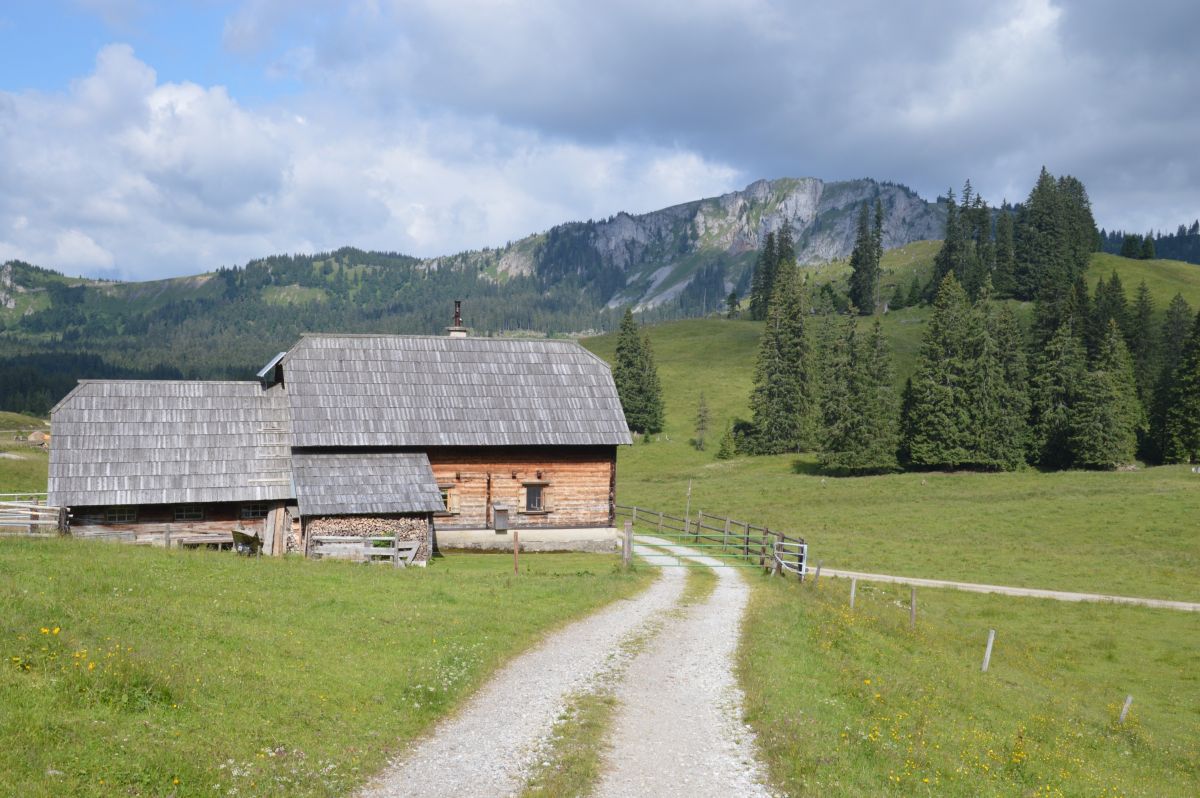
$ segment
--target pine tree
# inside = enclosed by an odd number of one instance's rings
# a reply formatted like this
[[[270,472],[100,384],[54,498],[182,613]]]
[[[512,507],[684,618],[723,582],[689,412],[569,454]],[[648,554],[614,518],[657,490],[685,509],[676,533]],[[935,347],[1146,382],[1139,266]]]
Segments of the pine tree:
[[[1128,303],[1122,284],[1115,270],[1106,284],[1102,278],[1097,286],[1095,300],[1090,310],[1087,340],[1089,351],[1094,354],[1098,351],[1101,343],[1106,335],[1110,321],[1115,322],[1128,341],[1128,331],[1130,327]]]
[[[1191,332],[1184,345],[1179,363],[1172,376],[1166,411],[1164,442],[1164,460],[1169,463],[1200,463],[1200,313],[1197,313]]]
[[[649,338],[640,334],[631,309],[627,308],[619,327],[613,376],[628,427],[636,433],[651,434],[661,431],[663,415],[661,393],[652,353],[649,349]]]
[[[887,306],[887,310],[900,310],[906,308],[908,294],[901,283],[898,282]]]
[[[946,276],[958,272],[958,267],[962,260],[965,242],[961,227],[959,208],[953,190],[947,190],[947,216],[942,245],[935,257],[933,277],[929,285],[930,291],[938,291],[943,284]]]
[[[849,292],[851,301],[863,315],[870,315],[874,313],[878,300],[879,268],[878,251],[875,238],[872,232],[867,204],[863,202],[859,210],[855,243],[850,258],[850,266],[851,270]]]
[[[726,299],[727,318],[733,319],[738,317],[740,309],[740,302],[736,290],[730,292]]]
[[[918,307],[921,303],[924,292],[918,275],[914,274],[909,289],[906,302],[906,305],[910,307]]]
[[[1087,468],[1111,469],[1133,461],[1136,454],[1138,429],[1143,425],[1144,415],[1137,395],[1132,363],[1123,337],[1115,321],[1110,320],[1096,357],[1084,380],[1078,399],[1069,410],[1069,442],[1075,465]]]
[[[1086,375],[1086,354],[1069,320],[1058,328],[1040,351],[1033,373],[1030,386],[1031,424],[1031,454],[1034,461],[1046,467],[1065,468],[1072,464],[1074,456],[1070,440],[1070,417],[1072,409],[1078,400]]]
[[[774,294],[779,276],[785,272],[792,274],[796,272],[796,256],[791,225],[785,222],[775,237],[775,266],[773,274],[772,291],[768,298],[768,305]]]
[[[1133,259],[1140,259],[1143,247],[1142,242],[1142,237],[1136,234],[1125,234],[1119,253],[1121,257]]]
[[[820,387],[820,412],[822,424],[820,464],[824,468],[837,471],[843,467],[843,459],[852,434],[850,429],[858,412],[852,396],[853,373],[856,363],[856,325],[851,315],[837,321],[831,316],[826,316],[819,334]]]
[[[953,468],[973,461],[974,440],[967,396],[971,363],[968,339],[972,310],[966,294],[952,274],[947,274],[940,286],[922,343],[916,370],[912,381],[904,445],[912,464],[919,466],[937,468]]]
[[[1148,458],[1155,462],[1162,462],[1165,456],[1167,416],[1172,403],[1176,372],[1182,359],[1191,323],[1191,308],[1178,292],[1173,298],[1167,309],[1158,341],[1159,352],[1158,374],[1151,403],[1147,452]]]
[[[753,449],[758,454],[774,454],[801,450],[812,445],[814,417],[812,364],[805,331],[806,312],[795,266],[782,269],[776,284],[776,292],[760,344],[755,373],[755,383],[750,399],[754,430]]]
[[[705,449],[706,437],[710,419],[710,414],[703,389],[699,394],[699,398],[695,420],[695,433],[694,444],[697,450],[702,451]]]
[[[1040,341],[1046,340],[1071,316],[1073,285],[1076,274],[1072,248],[1072,221],[1058,182],[1043,168],[1025,204],[1021,206],[1015,228],[1015,246],[1018,298],[1036,300],[1035,326]]]

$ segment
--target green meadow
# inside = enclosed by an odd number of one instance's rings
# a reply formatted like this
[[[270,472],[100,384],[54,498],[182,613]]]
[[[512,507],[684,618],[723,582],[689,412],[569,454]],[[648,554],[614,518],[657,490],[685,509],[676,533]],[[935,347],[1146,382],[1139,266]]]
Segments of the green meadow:
[[[644,587],[654,569],[620,572],[612,555],[532,554],[522,558],[523,575],[514,578],[508,556],[454,554],[425,569],[366,568],[347,563],[236,557],[224,553],[176,551],[83,541],[5,539],[0,541],[0,768],[6,794],[27,796],[94,795],[344,795],[380,769],[399,748],[458,706],[499,665],[561,624]]]

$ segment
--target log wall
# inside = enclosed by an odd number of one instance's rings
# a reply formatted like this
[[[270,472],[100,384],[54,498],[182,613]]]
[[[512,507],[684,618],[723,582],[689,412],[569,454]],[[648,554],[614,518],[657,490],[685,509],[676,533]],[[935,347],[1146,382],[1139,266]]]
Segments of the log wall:
[[[616,448],[606,447],[487,448],[473,449],[456,448],[432,449],[426,451],[438,486],[450,488],[456,512],[435,514],[435,526],[440,529],[477,529],[493,527],[492,505],[501,504],[509,506],[510,527],[576,528],[607,527],[612,525],[615,482]],[[545,513],[525,513],[524,488],[530,483],[543,484]]]
[[[236,528],[259,534],[261,540],[266,532],[267,518],[241,519],[241,503],[211,503],[201,505],[204,509],[204,519],[196,521],[175,521],[174,505],[138,505],[135,522],[109,523],[104,520],[107,507],[102,506],[72,507],[71,535],[81,537],[108,537],[140,543],[161,543],[165,531],[169,528],[172,535],[198,534],[226,534]],[[282,513],[282,502],[264,502],[269,509]]]

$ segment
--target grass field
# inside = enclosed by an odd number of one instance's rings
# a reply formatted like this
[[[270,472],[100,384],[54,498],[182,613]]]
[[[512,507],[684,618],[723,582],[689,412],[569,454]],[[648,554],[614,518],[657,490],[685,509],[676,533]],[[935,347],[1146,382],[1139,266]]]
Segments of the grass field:
[[[1033,470],[1012,474],[908,474],[834,480],[818,474],[812,457],[741,458],[722,462],[714,457],[722,430],[735,418],[747,418],[760,323],[704,318],[649,327],[666,404],[666,429],[651,443],[621,449],[619,457],[618,501],[680,514],[685,509],[688,483],[692,483],[691,508],[735,517],[806,537],[815,556],[831,566],[930,577],[1193,600],[1200,598],[1200,540],[1193,520],[1200,516],[1200,477],[1181,467],[1148,469],[1131,473],[1041,473]],[[1092,269],[1097,278],[1117,267],[1129,292],[1144,275],[1162,308],[1177,290],[1200,309],[1200,266],[1163,261],[1140,261],[1097,255]],[[882,318],[902,376],[913,368],[928,309],[905,309]],[[888,253],[890,268],[899,275],[926,268],[935,251],[925,243]],[[702,453],[689,444],[701,389],[711,412],[708,449]],[[589,349],[612,361],[616,337],[606,336],[583,341]],[[817,279],[834,279],[843,265],[824,266]]]
[[[48,452],[42,448],[0,442],[0,493],[45,492],[48,478]]]
[[[514,578],[509,557],[461,554],[407,571],[288,559],[246,559],[215,553],[174,551],[79,541],[0,540],[0,768],[6,794],[29,796],[86,795],[342,795],[380,768],[397,747],[450,711],[502,662],[555,626],[646,585],[653,569],[619,572],[611,555],[533,554],[522,558],[523,574]]]
[[[1080,605],[933,590],[918,593],[918,630],[908,630],[908,589],[859,584],[855,611],[848,609],[848,580],[822,579],[819,588],[759,576],[744,629],[738,667],[747,698],[747,719],[756,732],[773,784],[791,795],[850,796],[872,795],[1185,797],[1200,794],[1200,630],[1195,614],[1105,605]],[[998,631],[989,671],[981,674],[980,666],[989,628]],[[1126,724],[1117,721],[1126,694],[1135,696]]]

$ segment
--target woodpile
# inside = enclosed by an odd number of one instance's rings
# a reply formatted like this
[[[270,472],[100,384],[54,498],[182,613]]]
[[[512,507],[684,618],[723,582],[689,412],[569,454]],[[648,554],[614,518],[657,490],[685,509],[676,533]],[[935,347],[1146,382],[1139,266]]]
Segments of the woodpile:
[[[394,536],[400,541],[420,541],[421,545],[415,558],[415,562],[425,562],[429,560],[430,532],[428,521],[424,518],[416,516],[317,516],[309,519],[306,524],[306,533],[310,538],[316,536],[362,537],[379,536]]]

